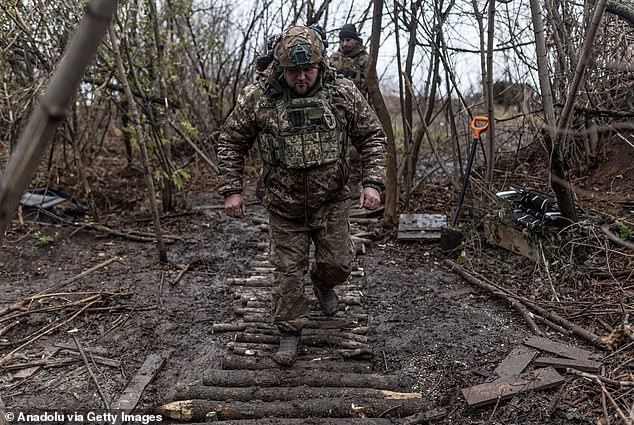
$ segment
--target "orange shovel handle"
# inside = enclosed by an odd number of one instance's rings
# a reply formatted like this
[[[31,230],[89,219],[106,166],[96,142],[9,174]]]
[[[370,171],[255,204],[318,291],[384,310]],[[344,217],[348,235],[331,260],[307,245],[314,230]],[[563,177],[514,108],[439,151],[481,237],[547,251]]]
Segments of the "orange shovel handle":
[[[471,126],[474,132],[474,138],[479,140],[480,138],[480,134],[481,132],[485,132],[487,130],[489,121],[488,117],[484,116],[475,116],[472,121]],[[484,123],[484,125],[482,126],[478,126],[479,121]]]

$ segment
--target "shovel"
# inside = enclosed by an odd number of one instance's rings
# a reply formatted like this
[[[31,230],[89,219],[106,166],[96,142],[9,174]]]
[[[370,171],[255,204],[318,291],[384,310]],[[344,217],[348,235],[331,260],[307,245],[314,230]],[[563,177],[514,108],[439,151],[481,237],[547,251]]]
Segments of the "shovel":
[[[480,134],[488,129],[488,117],[481,116],[477,116],[472,119],[471,127],[474,133],[474,138],[470,150],[467,165],[465,171],[462,185],[457,204],[451,219],[449,226],[446,226],[441,229],[441,235],[440,244],[443,251],[448,253],[452,252],[461,245],[463,234],[455,227],[459,217],[467,188],[468,186],[470,173],[476,153],[477,146],[480,139]],[[479,123],[484,125],[478,126]]]

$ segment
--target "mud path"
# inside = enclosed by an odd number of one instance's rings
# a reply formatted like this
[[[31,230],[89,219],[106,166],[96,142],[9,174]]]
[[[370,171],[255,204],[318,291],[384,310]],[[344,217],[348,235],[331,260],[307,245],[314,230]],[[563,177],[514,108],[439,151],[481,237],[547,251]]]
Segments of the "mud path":
[[[69,284],[61,295],[36,301],[43,307],[86,298],[86,293],[102,293],[102,299],[55,331],[30,343],[14,354],[16,365],[47,358],[49,366],[0,370],[0,393],[8,409],[104,409],[102,400],[73,344],[75,335],[85,349],[108,360],[89,364],[109,402],[116,401],[149,355],[167,352],[171,355],[142,395],[136,410],[153,413],[157,407],[183,397],[183,384],[199,383],[223,370],[236,369],[256,377],[266,373],[274,376],[330,378],[330,386],[319,380],[315,386],[332,388],[333,380],[347,389],[358,375],[397,382],[384,388],[372,381],[356,388],[421,394],[414,402],[395,405],[382,401],[368,407],[369,393],[343,393],[337,389],[312,394],[318,405],[296,403],[313,417],[322,409],[350,409],[351,403],[329,406],[324,399],[365,400],[366,407],[358,407],[357,416],[381,416],[383,421],[402,422],[398,417],[439,408],[443,413],[433,423],[471,424],[478,423],[566,423],[573,406],[557,405],[558,389],[517,396],[509,403],[481,408],[467,408],[460,389],[484,382],[502,359],[531,333],[516,313],[442,269],[436,246],[394,243],[388,239],[374,241],[355,263],[356,271],[347,288],[341,288],[342,310],[335,318],[324,320],[316,310],[297,366],[281,372],[266,356],[275,346],[275,333],[266,322],[267,294],[259,280],[267,280],[265,211],[254,204],[245,220],[230,220],[215,208],[198,208],[196,213],[165,220],[166,232],[179,237],[169,248],[171,265],[159,265],[154,247],[75,228],[29,224],[23,229],[13,229],[0,253],[1,268],[0,283],[0,308],[52,287],[109,258],[118,258],[113,263]],[[2,338],[1,357],[15,349],[11,342],[27,338],[49,323],[69,317],[75,308],[28,314]],[[245,324],[234,332],[213,332],[213,324]],[[214,195],[196,199],[193,207],[220,203]],[[40,247],[35,235],[54,235],[55,244]],[[261,390],[243,404],[266,398],[264,386],[253,384]],[[275,407],[282,417],[289,414],[291,406],[279,404]],[[306,394],[294,392],[286,399],[307,401]],[[345,423],[299,419],[295,423]],[[139,228],[139,222],[127,222],[119,225]],[[260,404],[240,408],[263,411]]]

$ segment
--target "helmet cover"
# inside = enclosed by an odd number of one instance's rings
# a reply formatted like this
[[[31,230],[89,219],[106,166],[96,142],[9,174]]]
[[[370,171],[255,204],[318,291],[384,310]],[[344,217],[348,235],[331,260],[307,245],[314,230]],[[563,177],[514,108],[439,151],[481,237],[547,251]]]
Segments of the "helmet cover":
[[[303,26],[294,26],[288,28],[281,34],[279,39],[275,46],[275,56],[282,68],[299,68],[313,66],[319,64],[323,59],[323,41],[321,36],[318,32],[311,28]]]

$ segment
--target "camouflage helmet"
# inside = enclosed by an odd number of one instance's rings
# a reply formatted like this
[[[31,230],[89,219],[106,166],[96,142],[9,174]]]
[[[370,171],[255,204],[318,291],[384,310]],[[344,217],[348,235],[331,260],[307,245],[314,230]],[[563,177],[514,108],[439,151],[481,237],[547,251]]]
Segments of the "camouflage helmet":
[[[323,59],[323,42],[321,34],[317,31],[311,28],[303,26],[292,26],[281,33],[274,49],[275,57],[282,68],[301,68],[319,64]]]

